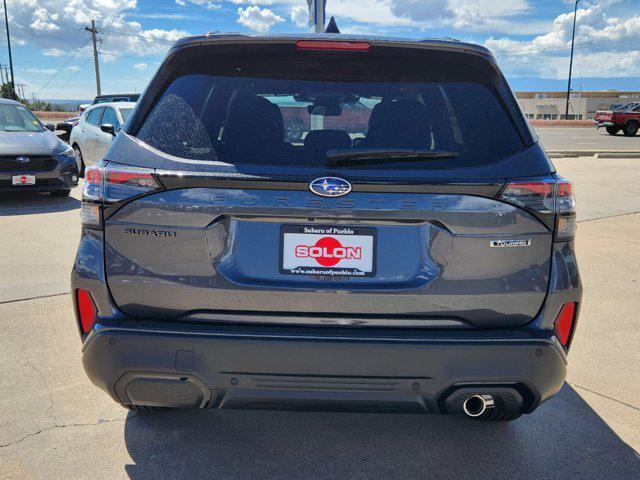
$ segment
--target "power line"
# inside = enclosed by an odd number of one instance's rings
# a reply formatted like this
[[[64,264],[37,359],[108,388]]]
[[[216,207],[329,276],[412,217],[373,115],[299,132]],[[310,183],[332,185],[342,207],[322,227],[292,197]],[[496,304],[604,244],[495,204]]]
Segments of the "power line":
[[[118,37],[123,38],[127,38],[145,41],[146,42],[153,43],[162,44],[170,46],[174,44],[174,41],[154,39],[150,39],[140,35],[126,34],[126,33],[109,30],[102,29],[98,29],[100,33],[102,33],[108,36]]]
[[[68,64],[76,57],[88,42],[89,37],[82,42],[78,48],[74,50],[71,54],[58,70],[51,75],[51,76],[39,90],[34,96],[39,97],[40,93],[49,85]]]
[[[85,61],[80,67],[77,71],[75,71],[71,77],[61,86],[51,98],[52,99],[56,99],[58,94],[68,85],[87,64],[93,57],[94,56],[89,56]]]
[[[629,40],[640,38],[640,35],[629,35],[618,39],[606,42],[576,43],[575,46],[576,49],[588,49],[596,47],[600,47],[614,45],[627,42]],[[543,53],[562,53],[570,51],[570,47],[562,47],[564,48],[542,49],[524,53],[522,52],[500,53],[496,55],[503,56],[512,56],[535,55]]]
[[[112,56],[126,58],[134,59],[151,60],[162,60],[162,58],[158,57],[141,56],[129,55],[121,54],[110,51],[100,51],[99,54],[103,56]]]

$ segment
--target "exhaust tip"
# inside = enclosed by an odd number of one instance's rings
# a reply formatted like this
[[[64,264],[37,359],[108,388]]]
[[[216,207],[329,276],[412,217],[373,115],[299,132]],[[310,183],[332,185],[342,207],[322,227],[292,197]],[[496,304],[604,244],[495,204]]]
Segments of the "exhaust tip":
[[[465,400],[463,404],[463,410],[465,414],[469,417],[476,418],[484,414],[486,410],[494,407],[495,403],[492,395],[472,395]]]

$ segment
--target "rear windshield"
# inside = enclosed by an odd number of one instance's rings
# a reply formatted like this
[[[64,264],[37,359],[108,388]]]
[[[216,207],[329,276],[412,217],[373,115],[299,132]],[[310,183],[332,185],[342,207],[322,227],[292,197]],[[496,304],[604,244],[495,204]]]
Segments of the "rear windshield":
[[[237,165],[292,166],[340,169],[363,169],[412,170],[477,166],[501,160],[524,149],[524,142],[505,104],[508,100],[499,95],[491,69],[450,58],[434,58],[416,53],[408,55],[343,55],[296,52],[264,60],[264,56],[207,56],[182,64],[167,82],[137,132],[137,138],[164,153],[183,158]],[[337,155],[365,155],[375,151],[375,161],[344,159],[339,165],[326,163]],[[398,153],[414,151],[426,154],[410,159],[393,157]]]

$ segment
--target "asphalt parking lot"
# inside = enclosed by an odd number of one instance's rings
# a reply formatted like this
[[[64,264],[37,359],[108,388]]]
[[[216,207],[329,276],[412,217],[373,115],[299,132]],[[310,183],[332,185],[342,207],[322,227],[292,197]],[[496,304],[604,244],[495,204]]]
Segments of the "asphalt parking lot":
[[[536,127],[536,131],[539,136],[542,143],[548,151],[567,151],[571,150],[594,151],[626,151],[624,150],[640,151],[640,135],[633,137],[625,137],[621,132],[615,136],[608,135],[603,127],[597,131],[595,127]]]
[[[561,393],[532,414],[507,424],[482,424],[455,417],[370,414],[206,411],[171,411],[151,416],[124,411],[87,380],[80,364],[80,345],[71,308],[68,278],[79,235],[78,189],[69,199],[56,199],[45,195],[0,197],[0,456],[0,478],[167,479],[214,478],[243,479],[502,478],[640,479],[640,331],[637,313],[640,309],[640,168],[640,159],[573,158],[554,161],[560,173],[574,180],[580,209],[577,248],[585,292],[580,321],[571,354],[568,381]]]

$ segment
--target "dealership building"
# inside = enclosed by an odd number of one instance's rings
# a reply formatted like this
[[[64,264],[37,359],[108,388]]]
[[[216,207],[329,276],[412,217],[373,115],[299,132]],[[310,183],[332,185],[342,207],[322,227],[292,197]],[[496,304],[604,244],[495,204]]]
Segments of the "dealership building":
[[[593,118],[597,110],[608,110],[632,102],[640,102],[640,91],[631,92],[627,91],[593,91],[589,92],[572,92],[569,104],[569,119],[577,119],[584,120]],[[515,94],[520,107],[527,118],[549,120],[564,118],[566,106],[566,91],[564,92],[516,92]]]

